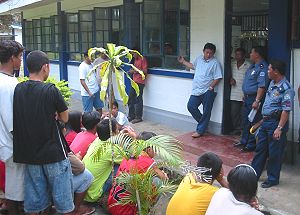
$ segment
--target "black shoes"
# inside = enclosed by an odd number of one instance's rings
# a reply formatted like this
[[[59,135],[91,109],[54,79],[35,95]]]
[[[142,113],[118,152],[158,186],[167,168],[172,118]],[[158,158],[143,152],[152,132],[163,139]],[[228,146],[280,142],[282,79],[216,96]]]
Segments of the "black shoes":
[[[240,150],[240,151],[244,153],[251,152],[255,151],[255,148],[251,149],[246,146],[244,147]]]
[[[261,188],[270,188],[270,187],[278,185],[278,182],[277,184],[273,184],[268,181],[265,181],[261,184]]]
[[[138,118],[135,119],[130,122],[133,124],[137,123],[142,122],[142,119]]]
[[[244,144],[240,142],[237,142],[232,145],[235,147],[244,147],[245,145]]]

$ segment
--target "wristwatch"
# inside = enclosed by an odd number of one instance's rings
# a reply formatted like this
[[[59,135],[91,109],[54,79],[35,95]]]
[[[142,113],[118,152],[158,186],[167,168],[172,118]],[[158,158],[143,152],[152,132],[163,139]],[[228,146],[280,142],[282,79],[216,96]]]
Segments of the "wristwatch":
[[[277,127],[281,132],[283,127],[278,125]]]

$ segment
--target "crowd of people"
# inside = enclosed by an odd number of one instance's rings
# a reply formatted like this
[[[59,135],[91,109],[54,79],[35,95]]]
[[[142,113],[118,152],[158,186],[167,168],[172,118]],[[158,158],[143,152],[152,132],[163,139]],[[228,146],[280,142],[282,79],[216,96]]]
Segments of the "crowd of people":
[[[111,164],[111,153],[103,154],[100,161],[95,162],[95,152],[101,143],[111,137],[108,113],[102,110],[104,105],[100,98],[99,78],[96,71],[91,72],[94,64],[105,61],[107,56],[103,55],[93,63],[85,51],[84,60],[79,67],[83,113],[76,111],[69,111],[63,97],[57,88],[52,84],[43,82],[49,77],[50,68],[48,56],[43,51],[33,51],[28,54],[25,65],[29,72],[29,80],[19,84],[13,72],[20,69],[24,47],[16,41],[6,40],[0,42],[0,85],[1,105],[0,114],[0,188],[5,194],[5,200],[2,204],[10,214],[50,214],[54,211],[63,214],[86,215],[95,213],[95,208],[82,203],[87,202],[97,202],[107,194],[109,212],[114,215],[136,214],[137,206],[132,204],[118,204],[121,194],[128,195],[126,188],[112,180]],[[263,47],[258,46],[252,48],[249,61],[245,60],[246,52],[242,47],[235,50],[235,58],[232,63],[231,94],[231,115],[233,119],[233,134],[241,134],[241,140],[233,146],[242,148],[242,152],[256,151],[251,165],[241,164],[232,169],[225,180],[221,159],[214,153],[205,153],[199,157],[196,170],[187,172],[169,203],[167,210],[167,215],[186,214],[224,214],[262,214],[258,209],[258,203],[256,198],[257,184],[267,161],[267,180],[262,183],[263,189],[279,184],[281,165],[288,126],[289,113],[292,109],[295,92],[285,76],[286,66],[281,60],[272,60],[267,64]],[[218,85],[223,77],[221,66],[215,57],[216,47],[213,43],[206,43],[203,49],[203,56],[199,56],[192,64],[179,55],[178,62],[195,71],[192,87],[192,92],[187,105],[188,110],[197,122],[197,128],[191,137],[200,139],[205,133],[208,126]],[[143,108],[143,92],[145,81],[137,71],[129,70],[140,91],[139,97],[132,88],[129,98],[129,117],[120,111],[116,100],[112,105],[112,136],[122,132],[136,139],[146,140],[156,135],[150,131],[136,134],[129,124],[142,122]],[[127,159],[116,155],[113,174],[117,177],[123,173],[130,173],[133,168],[141,173],[152,169],[160,180],[167,180],[168,176],[156,165],[154,150],[148,146],[138,157]],[[147,74],[147,60],[133,53],[135,66]],[[248,131],[256,123],[260,125],[256,137]],[[248,116],[250,112],[255,110],[256,114],[251,121]],[[222,188],[213,185],[214,181],[218,182]],[[203,113],[198,109],[202,103]],[[300,98],[300,87],[298,93]]]

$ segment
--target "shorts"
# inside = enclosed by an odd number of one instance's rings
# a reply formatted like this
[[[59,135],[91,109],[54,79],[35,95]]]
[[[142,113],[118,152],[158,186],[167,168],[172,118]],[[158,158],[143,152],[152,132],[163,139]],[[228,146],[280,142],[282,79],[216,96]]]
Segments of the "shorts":
[[[13,162],[13,157],[10,157],[5,163],[5,198],[10,200],[17,201],[24,201],[24,182],[25,164],[22,164]]]
[[[30,213],[37,213],[48,208],[51,204],[52,199],[58,213],[68,213],[74,210],[73,195],[73,185],[71,167],[69,159],[65,159],[65,160],[53,163],[41,165],[26,165],[25,172],[25,197],[24,206],[25,212]]]
[[[93,97],[87,96],[82,96],[83,110],[85,112],[91,112],[93,110],[93,106],[96,110],[102,109],[104,107],[104,103],[103,102],[100,98],[100,90],[93,94],[94,95]]]
[[[92,174],[89,170],[85,169],[81,174],[75,176],[74,174],[73,177],[73,192],[76,193],[82,193],[86,191],[90,186],[94,179],[93,175]]]

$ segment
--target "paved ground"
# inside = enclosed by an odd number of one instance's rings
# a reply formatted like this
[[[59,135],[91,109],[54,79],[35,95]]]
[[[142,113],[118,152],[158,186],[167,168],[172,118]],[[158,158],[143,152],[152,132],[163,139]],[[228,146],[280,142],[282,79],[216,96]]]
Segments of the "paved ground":
[[[263,189],[259,187],[257,197],[258,195],[259,200],[272,215],[299,215],[300,213],[300,156],[298,155],[296,164],[292,166],[290,165],[283,164],[281,175],[280,184],[277,186],[267,189]],[[160,124],[149,121],[145,121],[133,125],[134,129],[139,132],[144,131],[151,131],[158,134],[166,134],[171,135],[176,137],[184,134],[184,132],[177,130],[172,129],[167,127]],[[82,110],[80,97],[77,92],[73,97],[70,109],[73,110]],[[260,180],[259,184],[266,179],[266,173],[265,171]],[[97,209],[97,214],[104,214],[101,209]],[[161,214],[163,214],[161,210]]]

